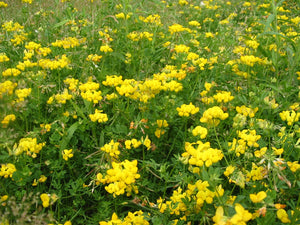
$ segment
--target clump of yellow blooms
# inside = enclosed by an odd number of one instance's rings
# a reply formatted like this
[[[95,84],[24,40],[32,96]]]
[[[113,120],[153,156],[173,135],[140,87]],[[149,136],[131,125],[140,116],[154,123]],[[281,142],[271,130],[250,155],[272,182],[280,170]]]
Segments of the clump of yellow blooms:
[[[187,46],[183,44],[179,44],[181,45],[175,45],[174,50],[176,53],[188,53],[190,48],[190,47]]]
[[[149,222],[145,219],[143,218],[145,217],[144,214],[140,209],[139,211],[133,212],[128,212],[128,214],[123,220],[119,219],[116,213],[113,213],[111,220],[107,222],[105,221],[101,221],[100,220],[99,225],[110,225],[115,224],[126,225],[130,224],[143,225],[149,225]]]
[[[300,169],[300,163],[299,165],[298,161],[291,162],[289,161],[288,160],[287,164],[292,172],[295,172]]]
[[[70,63],[70,61],[68,57],[65,54],[60,57],[61,58],[57,57],[53,60],[49,59],[40,59],[38,62],[38,64],[41,68],[46,69],[54,70],[57,69],[67,68]]]
[[[171,35],[175,33],[186,31],[190,31],[190,29],[186,28],[179,24],[174,24],[168,27],[169,29],[169,33],[170,31]]]
[[[3,128],[6,128],[11,121],[15,121],[16,117],[14,114],[10,114],[6,116],[5,116],[3,120],[1,122]]]
[[[247,145],[250,147],[259,147],[259,144],[257,142],[261,137],[261,135],[256,135],[256,130],[252,130],[246,129],[248,130],[238,131],[238,134],[239,138],[240,138],[247,142]]]
[[[96,63],[96,62],[100,62],[100,61],[102,57],[103,56],[95,54],[91,54],[87,56],[86,61],[92,61]]]
[[[128,38],[133,41],[138,41],[142,39],[147,39],[148,41],[152,41],[153,39],[153,33],[150,33],[146,31],[144,32],[139,32],[135,31],[130,33],[127,35],[127,39]]]
[[[22,89],[19,89],[15,91],[16,96],[17,94],[18,100],[17,98],[16,102],[20,102],[25,101],[25,98],[29,96],[31,93],[31,88],[26,88]]]
[[[287,121],[287,124],[290,126],[296,122],[299,121],[300,115],[300,113],[298,112],[293,111],[295,110],[292,110],[288,111],[284,111],[280,113],[279,114],[281,118],[283,121]]]
[[[247,173],[247,177],[246,181],[250,181],[251,180],[255,181],[264,179],[264,176],[268,175],[266,173],[266,169],[262,166],[258,166],[254,163],[252,163],[252,168],[250,172],[248,170]]]
[[[126,15],[122,12],[121,13],[115,14],[115,17],[118,19],[127,19],[125,20],[129,19],[132,14],[133,13],[130,13]]]
[[[133,190],[136,194],[138,191],[137,186],[133,185],[140,176],[138,173],[137,160],[130,161],[126,160],[120,163],[116,162],[112,162],[112,168],[106,171],[106,174],[104,178],[102,174],[98,172],[96,182],[98,184],[102,183],[104,184],[108,184],[105,188],[106,191],[111,194],[115,197],[118,195],[122,195],[126,192],[128,197],[129,196],[130,196]]]
[[[55,42],[51,43],[52,46],[57,47],[63,47],[64,49],[73,48],[79,46],[86,41],[86,38],[78,39],[75,37],[67,37],[62,40],[56,40]]]
[[[254,108],[255,109],[248,107],[247,107],[244,105],[240,107],[241,106],[238,106],[236,107],[236,111],[240,114],[244,115],[245,116],[250,116],[248,117],[252,118],[254,117],[256,112],[258,111],[258,107]]]
[[[3,62],[8,62],[10,60],[5,53],[0,53],[0,63]]]
[[[146,17],[140,16],[139,15],[139,19],[145,23],[147,23],[154,24],[158,26],[162,24],[161,23],[160,16],[157,14],[153,14],[155,15],[150,15],[145,18]]]
[[[45,208],[49,207],[50,203],[50,195],[45,193],[44,193],[40,195],[40,199],[42,200],[42,204],[44,208]]]
[[[2,8],[4,8],[8,6],[8,4],[4,2],[1,1],[0,4],[0,8],[4,7]]]
[[[202,119],[201,117],[200,122],[204,123],[208,123],[209,125],[216,126],[220,123],[220,120],[225,120],[229,115],[228,113],[224,113],[222,109],[219,107],[217,105],[206,110],[203,114]]]
[[[64,160],[67,161],[68,161],[68,159],[73,157],[74,156],[73,151],[73,149],[68,149],[70,150],[66,149],[64,151],[63,149],[62,155]]]
[[[100,51],[105,53],[112,52],[113,52],[113,49],[108,45],[104,45],[100,47]]]
[[[13,21],[7,21],[9,22],[4,22],[2,25],[3,30],[6,30],[7,32],[16,31],[23,30],[24,28],[25,27],[21,25],[17,22],[14,23]]]
[[[15,87],[17,87],[17,83],[13,83],[12,81],[7,80],[7,81],[2,82],[4,83],[0,83],[0,99],[1,99],[3,94],[7,93],[8,95],[12,95],[14,91]]]
[[[61,104],[66,104],[66,101],[72,99],[73,96],[70,94],[69,94],[67,89],[64,89],[64,92],[61,94],[57,94],[52,96],[48,99],[47,104],[51,105],[52,104],[54,100],[58,103]]]
[[[109,144],[105,144],[104,146],[100,148],[100,150],[105,152],[109,154],[110,157],[114,159],[118,159],[119,154],[120,156],[119,144],[120,146],[119,142],[114,142],[114,140],[111,140]]]
[[[88,82],[83,84],[80,84],[79,86],[79,90],[80,88],[82,98],[86,100],[94,103],[95,104],[102,100],[101,91],[96,91],[99,89],[100,85],[101,84],[92,81],[92,77],[89,77]]]
[[[158,120],[156,121],[157,123],[158,128],[156,128],[155,135],[157,138],[160,138],[162,134],[163,135],[165,132],[166,131],[162,128],[168,127],[168,124],[166,120]]]
[[[24,138],[20,139],[18,147],[17,146],[14,150],[14,154],[18,156],[19,155],[26,151],[26,154],[32,157],[32,158],[36,158],[38,153],[42,150],[43,146],[45,146],[46,143],[45,142],[41,143],[37,143],[37,138]]]
[[[1,164],[0,176],[5,178],[12,177],[13,174],[16,170],[16,168],[14,164],[8,163],[6,164]]]
[[[101,82],[103,83],[102,84],[106,86],[117,86],[122,84],[123,83],[122,76],[112,75],[108,76],[106,76],[106,80]]]
[[[68,89],[72,91],[76,91],[78,83],[79,82],[78,79],[70,78],[66,78],[64,81],[65,84],[69,85],[69,88]]]
[[[192,103],[189,103],[189,105],[184,104],[179,107],[176,108],[177,112],[178,110],[178,115],[181,116],[187,117],[191,115],[195,114],[199,111],[199,107],[195,107]]]
[[[11,76],[17,76],[21,74],[21,71],[15,68],[11,68],[4,70],[2,73],[2,74],[4,77]]]
[[[233,100],[234,98],[235,97],[231,95],[231,92],[223,91],[221,91],[219,92],[212,97],[219,103],[226,103]]]
[[[168,210],[170,214],[180,215],[182,211],[186,215],[190,213],[198,213],[201,209],[205,202],[209,204],[213,203],[213,198],[217,196],[223,196],[224,192],[221,186],[216,187],[215,191],[210,191],[208,181],[197,180],[195,184],[188,184],[187,190],[183,192],[181,187],[174,191],[170,199],[165,202],[161,198],[157,200],[158,206],[161,213],[163,213]],[[194,212],[190,212],[186,204],[188,200],[190,205],[193,202],[195,202],[195,207],[193,208]]]
[[[186,159],[190,165],[195,165],[193,166],[201,167],[204,165],[207,167],[211,166],[214,163],[216,163],[222,159],[224,155],[223,154],[221,150],[211,148],[209,142],[203,143],[200,141],[195,142],[197,143],[192,143],[186,142],[185,145],[185,151],[186,152],[182,153],[182,157]],[[196,144],[198,145],[195,149],[194,145]]]
[[[94,114],[90,114],[89,117],[90,118],[92,122],[96,122],[97,121],[99,123],[103,123],[107,121],[108,121],[108,119],[107,114],[103,113],[102,114],[103,110],[101,110],[95,109],[95,113]]]
[[[125,148],[127,149],[131,149],[131,147],[138,148],[141,144],[142,146],[142,142],[137,140],[138,139],[132,139],[130,140],[126,140],[125,143]]]
[[[201,139],[207,138],[206,137],[208,133],[207,129],[204,127],[200,126],[196,126],[192,131],[193,136],[200,136]]]

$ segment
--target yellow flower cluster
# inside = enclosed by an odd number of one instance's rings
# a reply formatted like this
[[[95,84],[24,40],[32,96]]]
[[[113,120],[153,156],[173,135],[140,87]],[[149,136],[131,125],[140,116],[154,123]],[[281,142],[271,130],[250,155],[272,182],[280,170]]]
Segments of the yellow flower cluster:
[[[95,109],[95,113],[94,114],[90,114],[89,117],[90,118],[92,122],[94,122],[98,121],[98,123],[103,123],[107,121],[108,121],[108,119],[107,114],[103,113],[102,114],[103,110],[101,110]]]
[[[185,151],[182,155],[188,162],[191,165],[198,166],[196,167],[201,167],[204,165],[207,167],[211,166],[214,163],[216,163],[222,159],[224,155],[223,154],[221,150],[211,148],[209,142],[203,143],[200,141],[195,142],[197,143],[192,143],[186,142],[185,145]],[[192,145],[195,145],[195,144],[199,145],[196,148]]]
[[[20,139],[18,147],[14,150],[14,154],[16,155],[20,155],[21,154],[25,151],[27,152],[25,153],[33,158],[36,158],[38,153],[40,152],[43,147],[46,143],[45,142],[41,143],[38,144],[36,138],[24,138]]]
[[[45,193],[44,193],[40,195],[40,199],[42,200],[42,204],[44,208],[45,208],[49,207],[50,203],[50,195]]]
[[[56,40],[56,41],[51,43],[52,46],[57,47],[63,47],[64,49],[73,48],[79,46],[86,41],[86,38],[78,39],[75,37],[67,37],[62,40]]]
[[[156,128],[155,135],[157,138],[160,138],[162,134],[163,135],[165,132],[166,131],[162,128],[168,127],[168,124],[166,120],[158,120],[156,121],[157,123],[158,128]]]
[[[100,47],[100,51],[105,53],[109,52],[113,52],[113,49],[108,45],[104,45]]]
[[[1,164],[0,176],[4,177],[5,178],[12,177],[13,174],[16,170],[16,168],[14,164],[8,163],[6,164]]]
[[[252,168],[250,172],[248,170],[247,173],[247,177],[246,181],[250,181],[251,180],[255,181],[264,179],[264,176],[268,174],[266,174],[266,169],[264,167],[260,166],[258,166],[254,163],[252,163]]]
[[[228,113],[224,113],[222,109],[218,106],[214,106],[206,110],[203,114],[202,119],[201,117],[200,122],[204,123],[208,123],[209,125],[216,126],[220,123],[220,120],[225,120],[229,115]]]
[[[299,121],[300,115],[300,113],[298,112],[293,111],[295,110],[291,110],[289,111],[284,111],[280,113],[279,114],[281,118],[283,121],[287,121],[287,123],[290,127],[291,126],[296,122]]]
[[[13,21],[7,21],[9,22],[4,22],[2,25],[3,30],[6,30],[8,32],[15,31],[19,31],[24,29],[24,26],[22,26],[17,22],[14,23]]]
[[[101,91],[96,91],[99,89],[100,85],[101,84],[92,81],[92,77],[89,77],[88,82],[83,84],[80,84],[79,86],[79,90],[80,88],[82,98],[86,100],[94,103],[95,104],[102,100]]]
[[[66,104],[66,101],[72,99],[72,95],[68,93],[68,90],[66,89],[63,90],[65,91],[61,94],[57,94],[52,96],[48,99],[47,104],[49,104],[49,105],[53,103],[54,101],[54,99],[57,103],[62,104]]]
[[[161,20],[159,15],[157,14],[153,14],[155,15],[150,15],[145,18],[146,17],[140,16],[139,15],[139,19],[145,23],[147,23],[154,24],[158,26],[161,25]]]
[[[191,30],[188,28],[186,28],[179,24],[174,24],[168,27],[169,31],[171,34],[172,36],[172,34],[181,32],[186,31],[190,32]]]
[[[226,103],[233,100],[234,98],[235,97],[231,95],[231,92],[223,91],[221,91],[219,92],[212,97],[219,103]]]
[[[10,114],[6,116],[5,116],[3,120],[1,122],[3,128],[6,128],[11,121],[15,121],[16,117],[14,114]]]
[[[209,204],[213,203],[213,199],[216,195],[217,197],[223,196],[224,192],[221,186],[216,187],[216,191],[210,191],[208,181],[197,180],[195,184],[188,184],[187,190],[184,193],[180,187],[176,190],[175,190],[169,200],[165,202],[161,198],[157,200],[159,210],[163,214],[167,209],[170,214],[180,215],[181,211],[186,215],[192,212],[191,211],[186,204],[188,200],[190,205],[192,201],[195,202],[195,206],[192,210],[196,211],[192,213],[198,213],[201,209],[205,202]]]
[[[5,53],[0,53],[0,63],[3,62],[8,62],[10,60],[6,55]]]
[[[294,172],[294,173],[298,170],[300,170],[300,163],[299,165],[298,161],[290,162],[288,160],[287,164],[292,172]]]
[[[113,87],[121,85],[123,83],[122,76],[112,75],[108,76],[106,76],[106,80],[101,83],[106,86],[111,86]]]
[[[49,59],[41,59],[38,61],[38,65],[42,68],[45,69],[50,69],[50,70],[66,68],[70,63],[70,61],[65,54],[60,57],[62,58],[57,57],[57,58],[53,60]]]
[[[190,48],[190,47],[187,46],[183,44],[179,44],[181,45],[175,45],[174,50],[176,53],[188,53]]]
[[[63,149],[62,155],[64,160],[67,161],[68,161],[68,159],[73,157],[74,156],[73,153],[73,149],[68,149],[70,150],[66,149],[64,151]]]
[[[238,106],[236,107],[236,111],[240,114],[244,115],[245,116],[250,116],[248,117],[252,118],[254,117],[256,112],[258,111],[258,107],[254,108],[255,109],[248,107],[247,107],[244,105],[240,107],[241,106]]]
[[[133,13],[130,13],[126,15],[122,12],[121,13],[115,14],[115,17],[118,19],[126,19],[126,20],[130,18],[132,14]]]
[[[86,61],[92,61],[96,63],[96,62],[100,62],[100,61],[102,57],[103,56],[95,54],[91,54],[87,56]]]
[[[16,65],[17,69],[18,69],[22,71],[25,71],[26,68],[32,68],[38,65],[37,63],[34,63],[28,60],[26,60],[22,62],[19,62],[17,66]]]
[[[12,95],[14,91],[15,87],[17,87],[17,83],[13,83],[12,81],[7,80],[7,81],[2,82],[4,83],[0,83],[0,99],[1,99],[3,94],[8,93],[8,95]]]
[[[206,137],[208,133],[207,129],[204,127],[200,126],[196,126],[192,131],[193,136],[200,136],[201,139],[207,138]]]
[[[189,105],[184,104],[179,107],[176,108],[177,112],[178,110],[178,115],[181,116],[187,117],[191,115],[195,114],[199,111],[199,107],[195,107],[190,101]]]
[[[131,147],[138,148],[142,143],[143,142],[136,140],[138,139],[133,139],[129,140],[126,140],[125,143],[125,148],[127,149],[131,149]]]
[[[0,8],[4,7],[2,8],[4,8],[8,6],[8,4],[4,2],[1,1],[0,4]]]
[[[21,72],[21,71],[15,68],[11,68],[4,70],[2,73],[2,74],[4,77],[11,76],[17,76],[22,73]]]
[[[257,63],[261,65],[265,65],[269,63],[268,62],[266,59],[262,59],[258,57],[256,57],[252,55],[245,55],[240,57],[240,61],[241,63],[246,65],[252,67]]]
[[[78,79],[71,78],[67,78],[64,80],[64,84],[70,85],[69,86],[69,88],[68,89],[74,92],[75,91],[76,91],[78,83],[79,82]]]
[[[18,100],[17,98],[16,102],[20,102],[25,101],[25,98],[29,96],[31,93],[31,88],[26,88],[22,89],[19,89],[15,91],[16,96],[17,94]]]
[[[105,144],[104,146],[100,148],[100,150],[105,152],[109,154],[110,157],[114,159],[118,159],[119,154],[120,156],[119,145],[120,145],[119,142],[114,142],[114,140],[111,140],[109,144]]]
[[[144,214],[141,210],[139,211],[133,212],[128,212],[128,214],[123,220],[119,219],[116,213],[113,213],[111,220],[107,222],[105,221],[101,221],[100,220],[99,225],[110,225],[114,224],[127,225],[131,224],[138,225],[149,225],[149,223],[148,221],[144,219]]]
[[[105,190],[109,193],[113,194],[114,198],[115,196],[124,194],[126,192],[128,197],[129,196],[130,196],[133,190],[136,194],[138,191],[137,186],[133,185],[140,176],[138,173],[137,160],[130,161],[126,160],[120,163],[116,162],[112,162],[112,169],[107,170],[105,177],[103,179],[103,175],[100,173],[97,174],[96,184],[100,184],[99,183],[107,184],[109,185],[105,186]]]
[[[257,142],[261,137],[261,135],[256,135],[256,130],[252,130],[246,129],[248,130],[238,131],[238,134],[239,138],[240,138],[247,142],[247,145],[250,147],[259,147],[259,144]]]
[[[152,41],[153,39],[153,33],[150,33],[146,31],[144,32],[139,32],[135,31],[130,33],[127,35],[127,39],[128,38],[133,41],[138,41],[142,39],[147,39],[148,41]]]

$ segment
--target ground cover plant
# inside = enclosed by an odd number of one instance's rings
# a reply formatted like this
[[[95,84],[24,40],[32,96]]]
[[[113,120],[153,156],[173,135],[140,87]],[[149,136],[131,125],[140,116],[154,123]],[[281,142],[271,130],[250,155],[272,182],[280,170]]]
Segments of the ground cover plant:
[[[53,1],[31,0],[0,1],[0,224],[157,224],[298,224],[300,216],[299,180],[300,172],[299,82],[300,78],[300,1],[240,0],[177,1],[87,0],[60,0]]]

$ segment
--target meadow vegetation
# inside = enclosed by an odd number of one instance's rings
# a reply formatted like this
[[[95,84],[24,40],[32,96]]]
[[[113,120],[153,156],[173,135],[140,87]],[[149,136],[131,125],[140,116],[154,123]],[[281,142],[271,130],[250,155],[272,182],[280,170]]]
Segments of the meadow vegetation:
[[[299,180],[300,176],[300,104],[300,28],[300,1],[280,0],[206,0],[161,0],[57,0],[53,1],[31,0],[0,0],[0,224],[87,224],[111,225],[116,224],[152,224],[156,225],[203,224],[230,225],[257,224],[298,224],[300,216]]]

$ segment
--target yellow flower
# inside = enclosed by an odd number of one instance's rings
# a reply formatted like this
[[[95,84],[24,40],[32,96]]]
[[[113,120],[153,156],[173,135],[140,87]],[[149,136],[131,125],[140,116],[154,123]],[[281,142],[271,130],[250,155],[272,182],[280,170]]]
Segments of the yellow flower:
[[[250,194],[250,198],[253,203],[259,203],[263,201],[267,196],[266,192],[262,191],[256,194]]]
[[[43,207],[45,208],[49,207],[50,203],[50,198],[48,194],[44,193],[40,195],[40,199],[41,197]]]
[[[288,216],[287,212],[283,209],[282,208],[278,210],[276,214],[277,214],[278,219],[283,223],[290,223],[291,221],[288,217]]]
[[[109,52],[113,52],[113,49],[107,45],[102,46],[100,47],[100,51],[105,53]]]
[[[71,149],[69,150],[65,149],[64,151],[63,149],[62,156],[63,154],[63,159],[66,161],[68,161],[68,159],[73,157],[73,150]]]

